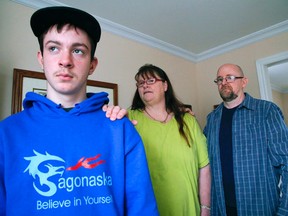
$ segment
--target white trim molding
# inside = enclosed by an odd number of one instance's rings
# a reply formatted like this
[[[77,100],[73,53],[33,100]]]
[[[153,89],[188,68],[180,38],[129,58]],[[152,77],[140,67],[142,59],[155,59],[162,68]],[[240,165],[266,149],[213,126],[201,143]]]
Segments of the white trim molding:
[[[262,99],[270,101],[273,101],[272,92],[272,87],[270,81],[269,73],[268,72],[268,68],[269,66],[278,62],[281,62],[288,59],[288,52],[284,52],[271,56],[261,59],[257,60],[256,63],[257,72],[260,90],[260,94],[261,98]]]

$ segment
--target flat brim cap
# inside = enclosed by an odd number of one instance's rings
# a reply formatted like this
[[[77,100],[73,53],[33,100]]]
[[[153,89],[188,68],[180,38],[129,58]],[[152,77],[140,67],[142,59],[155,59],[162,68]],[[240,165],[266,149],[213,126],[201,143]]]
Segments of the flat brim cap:
[[[34,34],[37,37],[41,36],[45,32],[52,26],[56,24],[71,24],[85,31],[91,38],[94,41],[95,45],[99,42],[101,34],[101,28],[97,20],[93,16],[86,12],[75,8],[60,6],[54,7],[48,7],[37,10],[31,17],[30,22],[31,27]]]

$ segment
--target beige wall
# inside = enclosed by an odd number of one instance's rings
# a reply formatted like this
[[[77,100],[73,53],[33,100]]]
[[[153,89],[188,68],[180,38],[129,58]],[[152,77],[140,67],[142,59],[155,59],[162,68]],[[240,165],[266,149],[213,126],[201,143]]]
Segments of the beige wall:
[[[260,96],[255,60],[281,52],[286,51],[288,47],[288,33],[284,33],[266,40],[233,51],[196,64],[192,62],[130,40],[105,32],[103,32],[102,37],[97,49],[96,54],[99,60],[99,64],[95,72],[90,78],[97,80],[117,83],[119,90],[119,104],[123,107],[128,107],[130,103],[135,90],[135,85],[134,76],[138,68],[146,63],[152,63],[162,68],[166,71],[172,82],[176,93],[183,102],[192,105],[202,128],[205,124],[207,114],[212,110],[212,105],[220,102],[216,87],[213,81],[217,69],[222,63],[229,62],[241,65],[249,78],[249,84],[247,89],[255,98]],[[11,107],[13,73],[13,68],[17,68],[30,70],[41,71],[36,59],[36,54],[38,50],[37,40],[32,33],[29,24],[30,17],[35,10],[13,2],[9,0],[2,0],[0,3],[0,21],[1,35],[0,46],[1,50],[0,55],[0,84],[1,88],[0,95],[1,100],[0,109],[0,120],[10,115]]]
[[[205,118],[212,109],[213,104],[221,103],[221,99],[218,94],[216,85],[212,82],[215,78],[218,67],[224,63],[234,63],[240,65],[249,81],[246,90],[250,95],[255,97],[260,98],[260,92],[258,79],[256,65],[256,61],[263,58],[274,55],[283,51],[287,51],[288,47],[288,33],[286,32],[265,40],[260,41],[256,43],[234,50],[230,52],[201,62],[196,65],[196,73],[199,81],[197,86],[199,107],[200,107],[201,113],[199,113],[199,121],[201,125],[205,125]]]
[[[119,93],[119,104],[123,107],[129,107],[131,104],[132,98],[136,89],[134,77],[139,67],[146,63],[151,63],[159,66],[165,70],[175,87],[175,90],[180,99],[189,104],[196,103],[196,95],[187,94],[187,90],[191,92],[196,83],[193,79],[193,75],[195,72],[195,64],[189,61],[183,59],[152,48],[133,41],[104,32],[97,51],[99,60],[99,66],[96,71],[91,77],[91,79],[106,80],[106,81],[118,83]],[[187,89],[182,87],[187,85]]]

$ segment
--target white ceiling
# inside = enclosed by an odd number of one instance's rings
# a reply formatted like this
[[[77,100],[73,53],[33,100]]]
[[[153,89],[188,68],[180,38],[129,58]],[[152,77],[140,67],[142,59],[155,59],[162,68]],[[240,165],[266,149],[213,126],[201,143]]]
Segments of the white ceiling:
[[[193,53],[198,54],[254,33],[288,20],[288,0],[176,0],[96,0],[58,0],[58,2],[68,5],[83,9],[95,15],[127,27],[165,42],[176,46]]]
[[[288,31],[288,0],[11,0],[37,9],[39,8],[56,5],[63,5],[70,6],[85,10],[95,16],[98,20],[103,30],[144,43],[182,57],[192,61],[197,62],[248,44],[274,35],[279,33]],[[287,74],[287,63],[280,70]],[[279,66],[275,67],[270,70],[276,70]]]

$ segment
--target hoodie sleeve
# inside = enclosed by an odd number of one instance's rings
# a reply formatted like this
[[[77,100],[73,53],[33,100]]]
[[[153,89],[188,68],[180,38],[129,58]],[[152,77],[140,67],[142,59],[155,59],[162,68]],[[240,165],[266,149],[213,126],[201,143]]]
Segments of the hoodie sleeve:
[[[3,146],[2,135],[1,124],[0,126],[0,216],[4,216],[6,211],[5,209],[6,203],[5,195],[4,178],[4,163]]]
[[[139,215],[145,215],[154,216],[158,215],[158,211],[150,177],[149,171],[144,148],[142,141],[138,133],[132,124],[129,122],[125,127],[128,135],[125,141],[127,145],[125,158],[126,172],[125,176],[126,178],[126,187],[125,196],[126,204],[125,215],[130,216]]]

